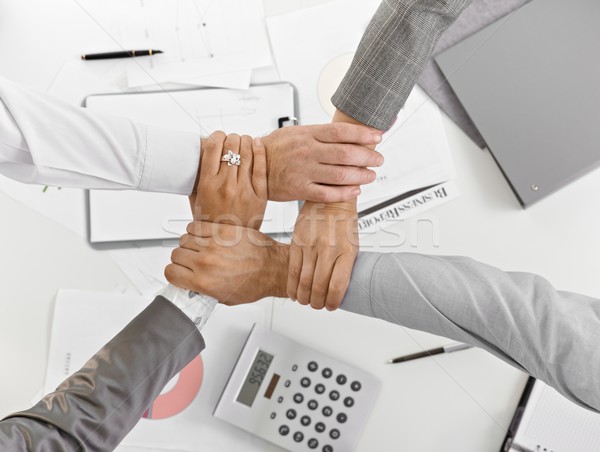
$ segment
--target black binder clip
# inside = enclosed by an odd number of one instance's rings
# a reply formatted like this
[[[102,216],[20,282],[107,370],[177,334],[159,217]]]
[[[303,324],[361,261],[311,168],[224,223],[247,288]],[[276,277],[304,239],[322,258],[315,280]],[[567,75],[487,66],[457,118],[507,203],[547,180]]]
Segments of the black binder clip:
[[[288,125],[298,125],[299,123],[298,119],[295,117],[282,117],[278,119],[278,124],[279,128],[282,128]],[[290,124],[285,124],[287,123],[292,123]]]

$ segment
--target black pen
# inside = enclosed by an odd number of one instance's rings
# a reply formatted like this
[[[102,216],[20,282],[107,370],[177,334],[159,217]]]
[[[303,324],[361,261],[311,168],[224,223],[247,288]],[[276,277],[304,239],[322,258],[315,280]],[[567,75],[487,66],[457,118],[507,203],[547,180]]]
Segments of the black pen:
[[[391,363],[391,364],[404,362],[422,358],[439,354],[456,352],[462,350],[473,348],[473,346],[461,343],[457,343],[421,352],[420,352],[405,356],[396,358],[388,361],[387,363]]]
[[[164,53],[160,50],[154,50],[150,49],[148,50],[137,50],[123,51],[102,53],[92,54],[85,54],[81,56],[81,60],[101,60],[108,59],[125,58],[129,58],[143,56],[150,56]]]

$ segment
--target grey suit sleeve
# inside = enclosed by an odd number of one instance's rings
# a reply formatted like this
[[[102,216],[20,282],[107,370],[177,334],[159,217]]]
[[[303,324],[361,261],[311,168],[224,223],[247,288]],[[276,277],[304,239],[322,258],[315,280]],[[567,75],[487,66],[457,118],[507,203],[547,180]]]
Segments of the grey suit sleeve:
[[[58,388],[29,410],[11,415],[0,422],[0,450],[21,451],[102,451],[113,450],[137,423],[147,409],[169,381],[175,375],[204,349],[204,341],[195,324],[168,300],[160,296],[85,364],[83,368],[64,381]]]
[[[446,337],[485,349],[506,362],[545,382],[579,405],[600,412],[600,300],[582,295],[558,291],[545,279],[534,274],[505,272],[465,257],[441,257],[402,253],[392,254],[360,253],[355,265],[350,285],[342,305],[342,309]]]
[[[471,0],[383,0],[368,27],[361,41],[351,66],[341,84],[332,99],[333,104],[340,110],[363,123],[380,130],[388,130],[392,125],[426,65],[441,35],[454,21],[471,2]]]

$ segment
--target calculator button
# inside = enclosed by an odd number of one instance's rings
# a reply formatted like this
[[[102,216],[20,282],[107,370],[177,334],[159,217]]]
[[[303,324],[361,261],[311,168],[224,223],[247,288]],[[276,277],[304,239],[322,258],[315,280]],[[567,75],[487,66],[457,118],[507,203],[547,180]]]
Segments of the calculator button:
[[[357,381],[353,381],[351,384],[351,389],[356,392],[360,390],[362,386],[361,387],[361,383]]]
[[[344,385],[346,383],[347,379],[347,377],[345,375],[341,374],[337,376],[336,380],[339,385]]]
[[[330,437],[333,439],[338,439],[340,436],[340,431],[337,429],[332,429],[330,432]]]
[[[325,391],[325,387],[324,385],[319,383],[315,387],[315,392],[318,394],[323,394]]]
[[[352,407],[354,404],[354,399],[351,397],[346,397],[343,402],[346,407]]]
[[[322,376],[327,379],[331,377],[333,372],[332,371],[330,368],[324,368],[322,372]]]
[[[299,442],[301,442],[304,438],[304,436],[302,432],[297,432],[293,434],[294,441]]]
[[[324,423],[322,422],[317,422],[315,425],[315,430],[319,433],[321,433],[325,431],[326,427]]]
[[[286,380],[284,384],[284,385],[287,389],[291,384],[291,381],[290,380]]]
[[[339,413],[336,417],[337,421],[340,423],[345,423],[347,420],[347,415],[344,413]]]
[[[326,417],[328,417],[332,415],[333,411],[331,407],[327,406],[325,406],[322,411],[322,414]]]
[[[316,449],[318,446],[318,440],[314,438],[311,438],[308,442],[308,447],[311,449]]]
[[[311,422],[311,418],[308,416],[302,416],[302,418],[300,420],[301,424],[306,427],[307,426],[309,426]]]
[[[329,445],[325,445],[322,450],[322,452],[332,452],[334,451],[333,447]]]
[[[291,420],[295,419],[297,414],[295,410],[293,409],[288,409],[286,413],[286,417]]]
[[[303,395],[301,393],[297,393],[293,396],[293,400],[297,403],[302,403],[304,399]]]
[[[302,378],[300,383],[302,387],[306,388],[310,386],[311,382],[311,380],[309,378],[305,377],[303,378]]]
[[[292,367],[292,371],[295,371],[293,372],[297,371],[298,367],[295,363]]]
[[[279,432],[282,436],[286,436],[289,432],[289,427],[285,425],[283,425],[279,427]]]
[[[334,401],[338,400],[340,396],[339,392],[335,390],[332,390],[329,395],[330,399]]]
[[[278,397],[277,401],[279,402],[277,403],[282,403],[284,399],[281,395],[280,397]]]
[[[276,417],[276,413],[274,412],[272,412],[270,416],[271,419],[275,419]]]
[[[318,368],[318,364],[314,361],[310,361],[308,365],[308,370],[312,372],[315,372]]]
[[[308,408],[312,410],[316,410],[318,407],[318,402],[315,400],[313,399],[308,402]]]

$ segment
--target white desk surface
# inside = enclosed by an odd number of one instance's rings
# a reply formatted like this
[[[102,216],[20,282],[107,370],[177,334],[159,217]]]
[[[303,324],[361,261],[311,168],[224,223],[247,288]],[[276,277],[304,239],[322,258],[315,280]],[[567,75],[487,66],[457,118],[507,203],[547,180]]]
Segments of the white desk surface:
[[[342,312],[315,312],[290,303],[278,303],[275,310],[274,329],[302,342],[368,370],[383,379],[383,390],[357,449],[362,452],[400,450],[427,452],[450,450],[466,452],[497,452],[527,377],[481,350],[471,350],[400,365],[383,365],[389,358],[449,342],[444,339]],[[450,120],[444,120],[457,170],[461,197],[419,217],[420,222],[408,220],[391,228],[396,234],[380,233],[365,240],[362,249],[437,254],[466,255],[504,269],[534,272],[545,276],[558,288],[600,297],[600,283],[597,276],[600,260],[600,210],[596,198],[600,190],[600,171],[595,171],[527,210],[522,210],[489,153],[478,149]],[[96,252],[80,237],[0,193],[0,248],[2,252],[0,267],[2,296],[0,303],[0,417],[27,406],[43,384],[53,302],[57,289],[122,290],[130,287],[129,281],[109,256]],[[41,0],[0,1],[0,54],[3,60],[0,74],[42,88],[47,81],[42,74],[29,70],[33,57],[19,58],[17,49],[31,50],[34,37],[26,39],[20,25],[37,26],[64,8],[73,8],[72,0],[56,0],[48,14],[37,14],[32,22],[26,12],[48,7],[49,3]],[[265,0],[266,12],[271,15],[314,4],[320,1]],[[58,69],[59,63],[48,56],[47,64]],[[22,47],[15,46],[16,36],[25,40]]]

